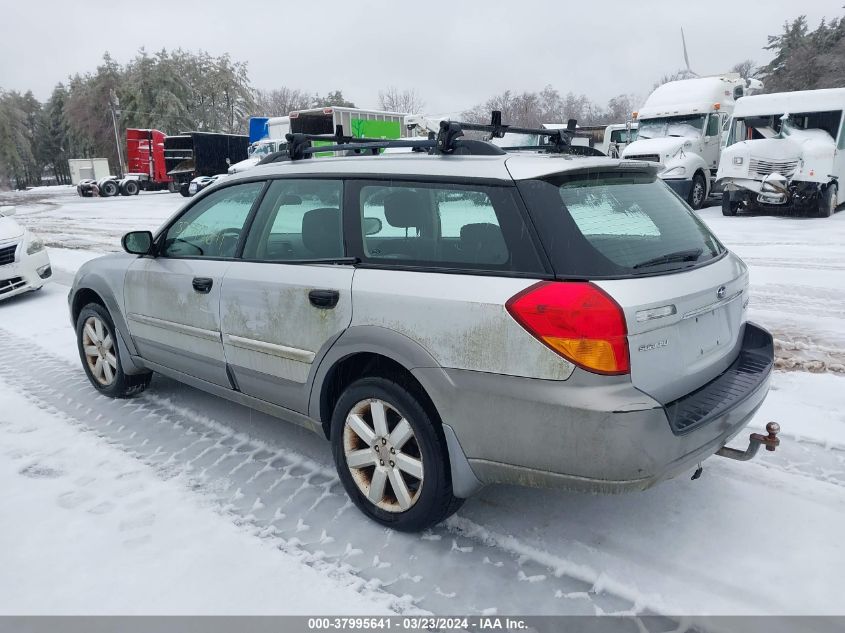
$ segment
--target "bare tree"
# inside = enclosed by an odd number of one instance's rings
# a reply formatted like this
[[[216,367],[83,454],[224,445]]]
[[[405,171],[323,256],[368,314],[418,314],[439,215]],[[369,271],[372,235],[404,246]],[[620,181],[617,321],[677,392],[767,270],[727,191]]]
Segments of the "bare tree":
[[[731,68],[731,72],[739,74],[741,78],[746,79],[753,78],[757,73],[759,69],[754,61],[750,59],[746,59],[736,64]]]
[[[314,96],[299,90],[286,87],[270,90],[257,90],[255,95],[256,107],[255,113],[258,115],[269,116],[287,116],[291,111],[306,109],[310,107],[313,100]]]
[[[394,86],[390,86],[383,91],[379,91],[379,104],[381,109],[386,111],[404,113],[421,113],[425,105],[424,101],[415,89],[404,90],[400,90]]]

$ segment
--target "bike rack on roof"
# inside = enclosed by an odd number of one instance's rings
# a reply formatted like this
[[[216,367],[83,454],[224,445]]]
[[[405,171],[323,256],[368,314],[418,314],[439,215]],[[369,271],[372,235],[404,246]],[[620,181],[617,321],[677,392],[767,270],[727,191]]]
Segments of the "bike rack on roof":
[[[590,147],[572,145],[571,141],[575,133],[576,121],[570,118],[566,128],[556,129],[516,127],[503,124],[500,111],[492,111],[491,124],[483,124],[442,120],[437,133],[429,131],[427,138],[380,139],[370,138],[358,138],[343,134],[342,126],[337,124],[335,134],[329,135],[290,133],[286,134],[287,148],[269,155],[257,164],[264,164],[289,160],[293,161],[311,158],[314,154],[339,151],[352,152],[352,155],[378,155],[380,150],[390,148],[409,148],[415,151],[443,155],[457,154],[464,155],[502,155],[508,151],[531,150],[550,153],[589,156],[605,156],[602,152]],[[548,138],[548,143],[501,148],[488,142],[491,138],[502,138],[508,133],[535,135]],[[489,136],[484,140],[463,139],[465,131],[487,132]],[[314,141],[322,143],[316,147]]]

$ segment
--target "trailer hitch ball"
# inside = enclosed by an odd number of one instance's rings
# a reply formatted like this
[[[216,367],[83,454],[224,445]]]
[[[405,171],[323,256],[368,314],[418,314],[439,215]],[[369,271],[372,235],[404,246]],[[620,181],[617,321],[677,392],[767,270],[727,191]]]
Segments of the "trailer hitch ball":
[[[723,447],[715,454],[720,456],[741,461],[747,461],[753,458],[761,445],[765,446],[767,451],[774,452],[781,442],[777,436],[781,429],[779,424],[775,422],[769,422],[766,426],[767,435],[756,433],[750,434],[748,448],[744,451],[727,447]]]
[[[767,451],[774,452],[776,448],[781,442],[777,436],[781,429],[779,424],[775,422],[769,422],[766,426],[767,436],[757,436],[761,438],[761,442],[765,444]]]

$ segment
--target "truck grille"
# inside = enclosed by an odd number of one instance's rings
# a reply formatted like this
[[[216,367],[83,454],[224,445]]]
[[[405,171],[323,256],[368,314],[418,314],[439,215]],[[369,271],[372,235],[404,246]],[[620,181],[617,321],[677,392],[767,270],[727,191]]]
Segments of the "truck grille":
[[[0,266],[1,266],[13,263],[15,259],[15,252],[18,244],[13,244],[13,245],[0,248]]]
[[[656,154],[642,154],[640,155],[629,155],[625,156],[625,160],[637,160],[660,163],[660,156]]]
[[[749,175],[762,178],[773,173],[778,173],[788,178],[794,174],[798,164],[798,160],[765,160],[752,157],[749,161]]]
[[[14,277],[9,279],[0,281],[0,295],[6,294],[10,292],[20,288],[26,285],[26,282],[20,277]]]
[[[747,322],[741,351],[738,357],[726,371],[699,389],[665,405],[665,411],[673,434],[679,435],[689,432],[724,414],[750,396],[765,382],[772,370],[774,358],[773,340],[771,334]]]

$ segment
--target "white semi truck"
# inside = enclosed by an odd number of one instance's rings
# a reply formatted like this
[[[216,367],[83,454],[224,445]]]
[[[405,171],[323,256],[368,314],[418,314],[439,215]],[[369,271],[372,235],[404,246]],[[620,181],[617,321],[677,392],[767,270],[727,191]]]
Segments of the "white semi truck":
[[[839,203],[838,180],[845,180],[845,123],[842,118],[845,107],[845,88],[838,88],[762,95],[745,98],[738,103],[729,124],[717,177],[718,185],[724,189],[722,205],[723,214],[731,216],[742,210],[791,208],[825,217],[832,215]]]
[[[761,89],[763,84],[756,80],[744,80],[737,73],[669,82],[655,89],[634,117],[638,121],[637,140],[626,146],[621,158],[651,161],[659,164],[659,176],[695,209],[700,208],[714,187],[720,154],[722,130],[738,99]]]

